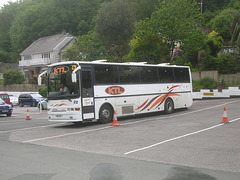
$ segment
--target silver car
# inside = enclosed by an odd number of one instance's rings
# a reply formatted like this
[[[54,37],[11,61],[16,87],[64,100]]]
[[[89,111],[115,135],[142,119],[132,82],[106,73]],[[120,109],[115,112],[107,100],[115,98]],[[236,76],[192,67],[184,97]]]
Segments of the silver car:
[[[11,105],[13,106],[11,107],[19,105],[18,98],[14,96],[9,96]]]
[[[41,100],[38,104],[38,107],[39,109],[42,108],[42,110],[46,110],[47,108],[47,99],[43,99],[45,100]]]

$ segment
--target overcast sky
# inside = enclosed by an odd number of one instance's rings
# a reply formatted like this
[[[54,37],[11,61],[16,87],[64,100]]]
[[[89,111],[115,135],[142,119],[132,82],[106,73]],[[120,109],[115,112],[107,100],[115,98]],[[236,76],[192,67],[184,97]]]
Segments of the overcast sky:
[[[18,1],[16,0],[0,0],[0,6],[1,8],[4,4],[8,4],[9,1],[14,2]]]

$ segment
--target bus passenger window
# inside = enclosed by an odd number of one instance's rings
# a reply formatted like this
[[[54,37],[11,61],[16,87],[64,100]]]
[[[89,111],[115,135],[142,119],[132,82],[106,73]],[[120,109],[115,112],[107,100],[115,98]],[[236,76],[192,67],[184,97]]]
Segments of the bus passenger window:
[[[157,83],[158,81],[158,79],[157,68],[153,67],[142,67],[140,73],[141,71],[141,82],[144,83]]]
[[[189,83],[190,81],[189,72],[188,68],[174,68],[175,80],[175,82],[184,83]]]
[[[120,82],[122,84],[134,83],[138,83],[140,82],[139,67],[125,66],[119,66],[119,70]]]
[[[160,67],[159,69],[158,67],[159,81],[161,83],[173,83],[174,81],[173,69],[172,68],[164,67]]]
[[[94,66],[95,72],[96,85],[97,84],[112,84],[116,83],[117,85],[118,81],[118,75],[117,66],[111,66],[107,65],[109,66],[103,65],[96,65]]]

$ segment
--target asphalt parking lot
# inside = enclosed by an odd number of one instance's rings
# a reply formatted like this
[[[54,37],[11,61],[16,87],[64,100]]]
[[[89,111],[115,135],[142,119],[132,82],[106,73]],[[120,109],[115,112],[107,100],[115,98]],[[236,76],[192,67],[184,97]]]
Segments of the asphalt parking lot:
[[[161,113],[121,118],[118,118],[119,127],[114,127],[109,124],[87,123],[89,124],[76,125],[69,123],[54,123],[46,121],[47,113],[46,109],[41,112],[35,107],[14,107],[13,115],[10,117],[0,116],[0,142],[7,142],[14,143],[22,147],[55,148],[59,150],[86,153],[106,158],[117,158],[116,161],[127,160],[131,160],[135,163],[133,168],[137,168],[142,163],[152,163],[156,165],[152,166],[146,166],[150,169],[145,168],[144,172],[138,173],[126,167],[117,163],[122,173],[123,179],[133,179],[135,173],[143,179],[150,177],[149,179],[174,179],[174,174],[183,174],[183,169],[190,168],[196,178],[199,169],[205,174],[204,179],[239,179],[240,173],[240,99],[236,98],[232,99],[222,99],[194,101],[193,106],[188,109],[178,110],[175,113],[168,115]],[[227,116],[230,123],[226,124],[221,123],[223,118],[223,108],[226,107]],[[153,172],[155,167],[160,164],[165,166],[161,166],[161,177],[154,177],[160,174]],[[26,120],[27,110],[28,108],[31,120]],[[148,176],[143,176],[142,174],[153,173]],[[87,172],[87,177],[92,173]],[[190,170],[186,174],[191,175]],[[174,167],[169,170],[168,166]],[[12,175],[11,177],[17,177]]]

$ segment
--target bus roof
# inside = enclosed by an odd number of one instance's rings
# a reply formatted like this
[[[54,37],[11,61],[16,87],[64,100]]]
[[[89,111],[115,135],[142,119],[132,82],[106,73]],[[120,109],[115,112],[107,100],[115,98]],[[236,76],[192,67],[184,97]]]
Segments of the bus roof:
[[[111,62],[107,62],[107,60],[96,60],[92,61],[67,61],[55,63],[49,65],[48,67],[56,66],[57,65],[71,64],[75,64],[82,65],[80,64],[88,65],[86,64],[91,65],[101,64],[110,65],[121,65],[125,66],[123,65],[130,66],[128,65],[139,66],[144,66],[161,67],[176,67],[189,68],[188,66],[184,66],[170,65],[169,63],[153,64],[147,64],[147,62],[129,62],[119,63]]]

